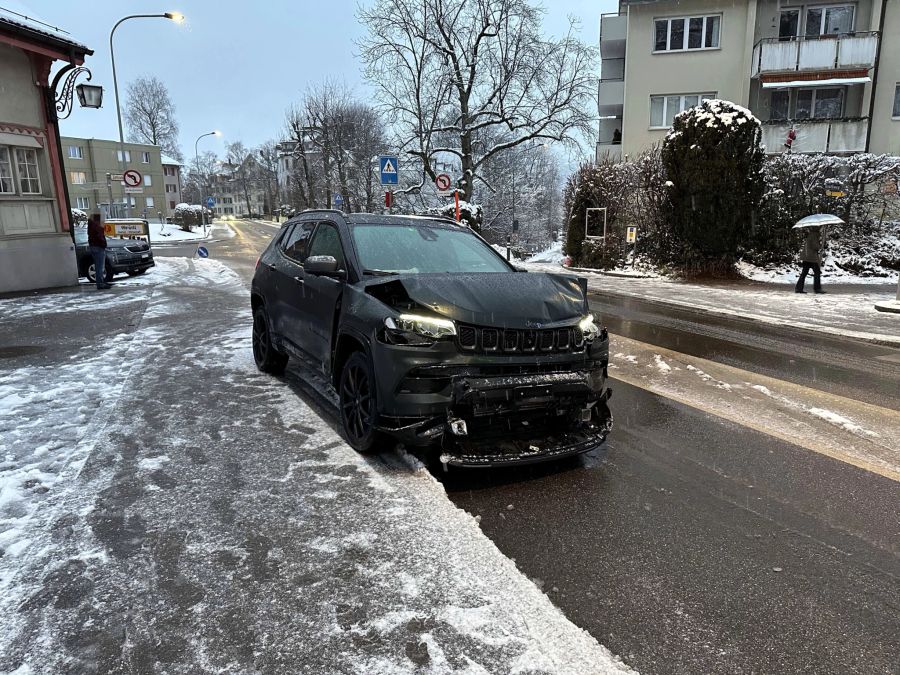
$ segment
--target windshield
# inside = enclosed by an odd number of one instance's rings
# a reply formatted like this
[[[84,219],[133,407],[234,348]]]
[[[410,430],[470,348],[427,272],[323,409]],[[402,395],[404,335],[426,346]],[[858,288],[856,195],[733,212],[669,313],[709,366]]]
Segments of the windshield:
[[[384,225],[358,225],[351,228],[353,238],[363,268],[369,272],[433,273],[510,272],[511,268],[491,248],[470,232],[439,227]]]

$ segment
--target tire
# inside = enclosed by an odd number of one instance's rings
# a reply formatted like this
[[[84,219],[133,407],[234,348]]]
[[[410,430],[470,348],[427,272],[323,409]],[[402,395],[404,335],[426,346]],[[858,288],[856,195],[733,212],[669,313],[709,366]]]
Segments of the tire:
[[[95,265],[92,261],[87,267],[85,271],[85,275],[92,284],[96,283],[96,276]]]
[[[104,266],[105,279],[106,283],[110,283],[113,279],[114,273],[110,266],[106,263]]]
[[[258,369],[262,372],[276,375],[280,375],[284,373],[289,357],[276,349],[272,343],[269,319],[265,307],[258,307],[254,313],[253,320],[252,343],[254,359]]]
[[[346,362],[341,372],[339,388],[340,412],[343,430],[350,445],[359,453],[370,453],[382,438],[376,427],[376,385],[374,373],[370,360],[366,354],[358,351],[353,353]]]

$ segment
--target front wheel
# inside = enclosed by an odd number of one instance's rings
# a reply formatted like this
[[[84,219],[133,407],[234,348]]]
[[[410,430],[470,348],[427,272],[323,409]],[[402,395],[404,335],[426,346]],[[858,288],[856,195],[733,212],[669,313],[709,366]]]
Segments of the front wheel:
[[[374,372],[369,359],[363,352],[355,352],[348,359],[341,373],[339,388],[340,409],[342,425],[350,445],[359,452],[364,453],[371,452],[379,440],[379,434],[376,427],[376,390]]]
[[[259,370],[263,372],[278,375],[284,373],[288,360],[288,356],[276,350],[271,340],[271,334],[267,312],[263,307],[258,307],[254,313],[253,319],[252,344],[254,359]]]

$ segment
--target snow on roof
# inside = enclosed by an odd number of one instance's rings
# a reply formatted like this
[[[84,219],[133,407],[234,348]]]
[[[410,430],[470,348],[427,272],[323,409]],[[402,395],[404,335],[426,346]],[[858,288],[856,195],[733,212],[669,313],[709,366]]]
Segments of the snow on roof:
[[[165,165],[174,165],[181,166],[182,163],[166,155],[162,154],[161,157],[161,163]]]
[[[33,11],[22,3],[15,0],[0,0],[4,3],[0,7],[0,23],[5,23],[29,30],[54,39],[65,42],[82,49],[90,53],[94,53],[85,45],[75,40],[68,32],[37,17]]]

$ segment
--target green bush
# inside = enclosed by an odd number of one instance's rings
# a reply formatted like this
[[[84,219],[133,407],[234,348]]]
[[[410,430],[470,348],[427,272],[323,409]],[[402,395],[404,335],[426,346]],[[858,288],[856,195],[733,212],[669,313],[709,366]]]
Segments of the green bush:
[[[762,172],[765,156],[761,141],[761,124],[747,109],[727,101],[708,100],[676,116],[672,130],[663,142],[662,159],[670,183],[669,197],[672,206],[671,221],[675,236],[682,245],[683,269],[690,273],[732,274],[741,248],[748,243],[757,209],[764,191]]]

